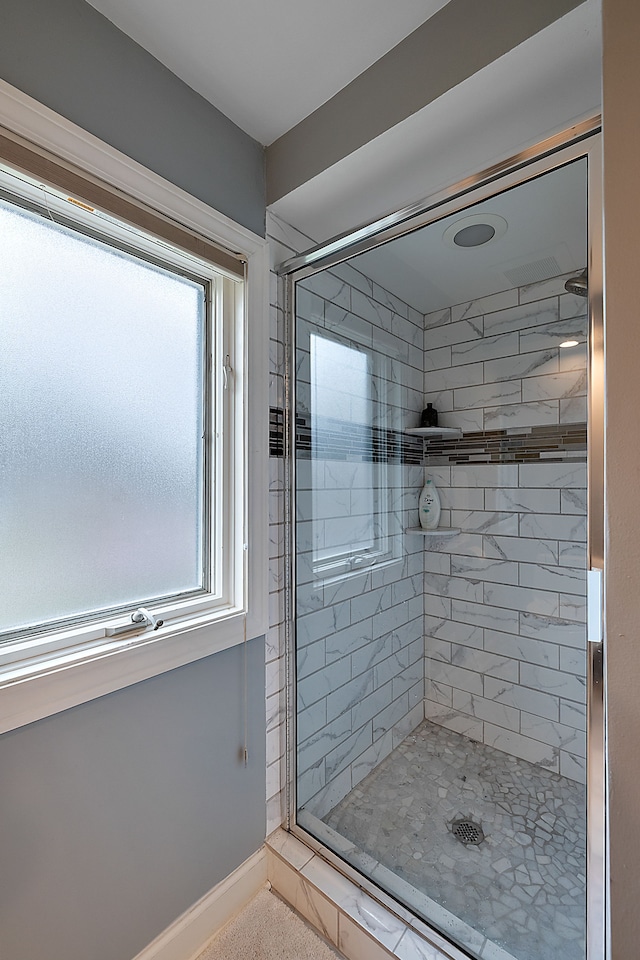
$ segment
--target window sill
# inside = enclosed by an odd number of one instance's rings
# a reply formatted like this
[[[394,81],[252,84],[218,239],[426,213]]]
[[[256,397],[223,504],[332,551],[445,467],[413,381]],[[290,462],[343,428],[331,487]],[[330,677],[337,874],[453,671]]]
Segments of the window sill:
[[[240,612],[206,622],[170,626],[119,641],[108,640],[84,649],[61,651],[45,659],[39,658],[17,664],[9,664],[0,673],[0,734],[97,698],[245,642],[246,615]]]

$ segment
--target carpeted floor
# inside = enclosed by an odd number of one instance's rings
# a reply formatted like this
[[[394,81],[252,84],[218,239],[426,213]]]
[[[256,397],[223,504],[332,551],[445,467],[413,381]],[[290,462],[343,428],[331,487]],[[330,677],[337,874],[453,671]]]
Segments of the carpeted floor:
[[[200,956],[197,960],[335,960],[342,957],[314,932],[307,924],[273,893],[265,890],[257,895],[238,916],[225,927]]]

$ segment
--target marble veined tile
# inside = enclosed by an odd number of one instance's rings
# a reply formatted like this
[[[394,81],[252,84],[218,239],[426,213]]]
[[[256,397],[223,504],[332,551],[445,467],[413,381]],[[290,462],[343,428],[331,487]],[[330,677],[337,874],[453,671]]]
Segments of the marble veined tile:
[[[298,290],[305,289],[339,306],[349,309],[351,304],[351,287],[341,278],[337,276],[331,271],[327,270],[306,278],[298,284]]]
[[[565,540],[586,541],[586,518],[580,516],[532,513],[521,515],[520,524],[520,536],[547,539],[555,538]]]
[[[560,661],[560,649],[557,644],[538,639],[514,635],[497,631],[485,630],[484,644],[487,651],[505,655],[521,661],[530,662],[554,669],[559,669]]]
[[[426,594],[432,594],[477,602],[482,602],[482,583],[477,580],[466,578],[458,573],[453,576],[444,576],[436,574],[425,574],[424,589]]]
[[[518,612],[498,606],[494,607],[484,603],[480,604],[463,601],[453,600],[451,610],[451,619],[472,626],[500,630],[512,633],[518,633]]]
[[[584,320],[586,334],[587,315],[588,309],[588,299],[574,294],[565,293],[560,298],[560,315],[561,319],[578,317]]]
[[[522,396],[523,402],[542,400],[580,397],[586,395],[587,385],[587,370],[574,370],[555,374],[530,376],[523,380],[522,387]]]
[[[585,640],[585,630],[584,625],[568,618],[558,617],[550,617],[526,612],[522,612],[520,616],[520,634],[534,639],[538,638],[550,642],[573,647],[583,647]]]
[[[519,475],[519,486],[533,487],[585,488],[587,479],[586,462],[582,463],[538,463],[522,464],[518,467]]]
[[[559,400],[560,408],[560,424],[578,423],[582,423],[586,422],[588,418],[587,397],[583,396],[564,399]]]
[[[309,861],[302,869],[302,875],[320,891],[331,899],[339,902],[341,912],[350,917],[392,951],[405,931],[405,924],[393,916],[378,903],[316,856]]]
[[[558,319],[558,300],[556,296],[532,303],[511,307],[485,316],[484,327],[485,335],[493,335],[518,330],[529,329],[534,326],[551,324]]]
[[[386,306],[394,312],[405,318],[409,318],[409,305],[400,298],[374,282],[372,290],[372,295],[374,299]]]
[[[332,779],[357,759],[373,742],[372,724],[368,723],[359,730],[355,732],[341,744],[328,753],[325,759],[325,767],[328,781]]]
[[[556,373],[558,369],[558,349],[551,349],[514,356],[504,355],[504,359],[496,359],[485,363],[485,382],[491,382],[531,376],[541,374],[549,374]],[[518,334],[509,334],[505,337],[514,337]],[[497,341],[503,338],[497,336]]]
[[[586,620],[586,596],[580,595],[561,593],[559,594],[560,602],[560,616],[579,621],[584,624]]]
[[[585,338],[585,342],[579,343],[575,346],[563,349],[559,351],[559,368],[561,371],[579,369],[586,369],[588,364],[588,345]]]
[[[451,485],[459,487],[518,487],[518,464],[461,464],[451,467]],[[543,486],[546,484],[542,483],[536,485]]]
[[[489,605],[501,607],[516,611],[525,611],[537,613],[544,615],[555,616],[559,615],[559,602],[557,594],[551,591],[501,584],[485,583],[484,588],[484,602]]]
[[[490,400],[484,411],[484,430],[524,428],[529,426],[554,425],[559,424],[559,400],[537,400],[531,402],[509,403],[493,406]],[[523,385],[527,381],[522,381]]]
[[[511,333],[454,344],[451,348],[451,364],[469,364],[478,361],[485,361],[485,382],[491,382],[496,379],[503,379],[494,376],[492,361],[496,362],[498,358],[509,358],[500,362],[509,366],[513,361],[517,361],[517,357],[519,344],[518,333]],[[511,376],[518,376],[512,372]]]
[[[579,676],[545,668],[537,665],[522,663],[521,668],[521,683],[537,691],[543,691],[570,700],[581,702],[585,701],[586,675]]]
[[[345,665],[339,661],[335,661],[304,678],[297,684],[298,709],[305,709],[318,700],[325,697],[346,679],[345,674]]]
[[[560,491],[555,489],[528,489],[490,488],[485,490],[485,510],[532,512],[540,512],[547,513],[560,512]]]
[[[505,537],[486,535],[484,539],[484,557],[516,561],[531,562],[554,563],[558,562],[558,541],[519,537]]]
[[[561,509],[563,513],[568,513],[582,515],[586,515],[587,511],[587,499],[586,490],[580,489],[565,488],[561,490]]]
[[[469,363],[437,370],[425,371],[425,392],[430,393],[475,385],[483,384],[484,372],[482,363]]]
[[[443,954],[438,948],[432,945],[413,931],[407,930],[396,947],[394,952],[398,960],[442,960]]]
[[[292,253],[299,253],[304,250],[315,244],[317,241],[303,233],[280,218],[268,209],[266,220],[266,231],[268,238],[277,241],[289,247]]]
[[[487,675],[501,678],[512,681],[517,681],[519,677],[519,665],[517,661],[507,656],[499,655],[486,651],[482,651],[463,645],[452,644],[451,664],[469,669],[482,675]]]
[[[296,317],[324,326],[324,322],[325,300],[309,290],[299,286],[296,292]]]
[[[273,834],[269,839],[269,846],[278,853],[297,870],[300,870],[314,855],[312,850],[302,844],[288,833],[282,830]]]
[[[372,693],[374,689],[374,672],[372,667],[327,695],[327,716],[329,720],[345,714],[365,697]]]
[[[506,705],[481,697],[469,694],[464,691],[453,690],[453,707],[463,713],[468,714],[476,718],[518,732],[520,725],[520,711]]]
[[[452,346],[445,346],[438,349],[431,349],[424,352],[424,362],[423,367],[426,374],[436,370],[451,368],[452,354]]]
[[[570,279],[576,276],[576,270],[550,279],[536,282],[519,287],[519,297],[520,303],[529,302],[552,296],[560,295],[565,296],[565,282]]]
[[[521,564],[520,571],[520,585],[537,589],[580,594],[584,596],[586,592],[586,570],[582,568],[574,568],[566,566],[548,566],[540,564]]]
[[[327,755],[329,751],[345,741],[351,734],[351,717],[342,715],[334,719],[304,741],[300,743],[298,750],[298,765],[300,772],[307,770]],[[305,732],[301,730],[301,735]]]
[[[425,614],[424,622],[426,650],[428,656],[430,638],[436,638],[446,641],[469,645],[478,648],[483,648],[483,629],[473,625],[448,619],[441,619]]]
[[[357,316],[338,304],[330,302],[325,302],[324,323],[325,328],[329,330],[335,330],[348,339],[365,346],[373,346],[374,329],[371,323],[361,317]]]
[[[452,306],[451,311],[452,321],[456,321],[484,315],[516,306],[518,301],[518,290],[515,288],[493,294],[464,303]]]
[[[586,755],[586,732],[556,722],[552,722],[526,713],[522,713],[520,730],[523,735],[583,757]]]
[[[488,745],[539,766],[559,773],[559,752],[557,748],[514,732],[506,730],[491,724],[485,724],[485,741]]]
[[[496,678],[486,677],[484,684],[484,696],[489,699],[493,699],[518,709],[527,711],[536,715],[557,721],[559,717],[559,699],[556,695],[516,684],[506,682]]]
[[[424,323],[425,329],[440,326],[451,322],[451,309],[448,308],[443,309],[428,313],[424,315]],[[427,339],[427,348],[429,345],[429,339]]]
[[[460,527],[464,530],[487,534],[518,536],[518,515],[514,512],[484,511],[471,511],[451,510],[451,516],[452,526]]]
[[[349,263],[343,263],[332,267],[332,272],[353,287],[370,296],[373,295],[374,284],[372,280],[364,275],[362,272],[355,268]]]
[[[520,334],[520,352],[523,353],[558,348],[560,343],[568,339],[583,339],[586,332],[586,322],[584,318],[573,318],[559,320],[522,330]]]
[[[425,337],[425,349],[438,348],[445,346],[468,341],[481,339],[483,335],[483,322],[480,317],[473,320],[464,320],[453,323],[446,323],[428,330]]]
[[[391,705],[392,697],[392,682],[390,681],[381,687],[376,689],[369,695],[365,697],[352,708],[352,724],[353,728],[358,728],[379,715],[386,708]]]
[[[505,381],[487,384],[479,386],[462,387],[454,390],[454,409],[463,409],[479,407],[492,408],[501,405],[515,405],[521,403],[521,380]]]
[[[351,295],[351,310],[357,315],[371,322],[374,326],[390,332],[391,326],[392,311],[372,298],[356,290],[352,290]]]

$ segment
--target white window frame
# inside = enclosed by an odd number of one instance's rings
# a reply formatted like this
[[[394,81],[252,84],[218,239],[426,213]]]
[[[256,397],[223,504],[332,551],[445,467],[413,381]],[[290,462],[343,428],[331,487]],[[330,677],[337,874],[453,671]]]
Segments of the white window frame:
[[[153,614],[166,620],[162,627],[132,634],[129,614],[6,643],[0,647],[0,729],[1,733],[202,658],[267,632],[267,483],[267,361],[268,251],[267,242],[7,84],[0,80],[0,133],[108,186],[148,210],[217,245],[240,255],[246,263],[242,297],[226,296],[223,309],[235,312],[235,343],[226,345],[234,355],[234,406],[225,415],[233,419],[234,450],[225,467],[223,481],[227,485],[226,506],[234,521],[226,528],[226,549],[234,543],[226,601],[223,605],[209,597],[194,597],[173,603],[170,609],[154,603]],[[215,427],[229,429],[230,419],[224,425],[218,421]]]

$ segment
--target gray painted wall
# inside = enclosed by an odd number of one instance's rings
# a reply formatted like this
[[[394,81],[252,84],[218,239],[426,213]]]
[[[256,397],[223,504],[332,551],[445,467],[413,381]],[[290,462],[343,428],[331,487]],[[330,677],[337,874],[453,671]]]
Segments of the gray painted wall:
[[[0,955],[7,960],[88,960],[129,960],[185,910],[258,848],[265,834],[264,642],[261,638],[248,643],[249,764],[245,767],[240,754],[243,743],[243,647],[239,646],[23,728],[0,737]]]
[[[0,75],[3,79],[261,236],[265,229],[264,149],[254,140],[83,0],[5,0],[2,6],[0,37]]]
[[[237,647],[0,737],[0,955],[8,960],[33,960],[37,955],[55,960],[129,960],[187,908],[261,846],[265,833],[265,760],[264,641],[258,638],[248,645],[250,761],[246,769],[239,756],[243,741],[243,648]],[[11,0],[3,5],[0,38],[0,74],[2,78],[253,231],[264,235],[264,149],[82,0]]]

